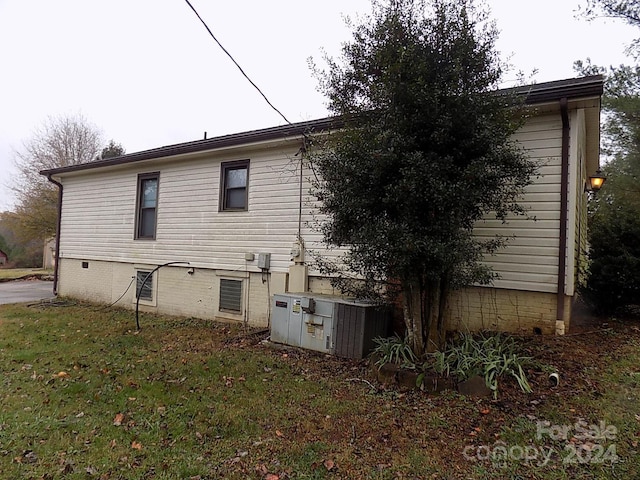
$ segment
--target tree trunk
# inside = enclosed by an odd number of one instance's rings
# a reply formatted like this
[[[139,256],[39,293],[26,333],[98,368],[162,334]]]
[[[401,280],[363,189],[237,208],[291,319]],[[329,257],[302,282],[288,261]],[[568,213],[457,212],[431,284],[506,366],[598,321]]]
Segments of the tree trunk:
[[[408,281],[402,283],[403,301],[403,315],[406,328],[406,338],[407,342],[417,356],[422,356],[425,352],[425,344],[423,336],[423,293],[418,282],[412,281]]]
[[[445,315],[450,284],[446,275],[437,280],[423,283],[415,280],[404,282],[402,286],[403,296],[403,313],[407,334],[407,342],[418,357],[430,352],[443,348],[445,343]]]
[[[426,300],[425,311],[425,316],[427,319],[423,335],[425,339],[426,347],[426,352],[432,352],[438,350],[439,346],[437,331],[436,329],[439,316],[439,282],[436,280],[428,282],[428,286],[425,293]]]
[[[449,277],[445,274],[440,278],[438,311],[436,333],[437,348],[440,349],[444,348],[446,340],[446,332],[444,323],[449,293]]]

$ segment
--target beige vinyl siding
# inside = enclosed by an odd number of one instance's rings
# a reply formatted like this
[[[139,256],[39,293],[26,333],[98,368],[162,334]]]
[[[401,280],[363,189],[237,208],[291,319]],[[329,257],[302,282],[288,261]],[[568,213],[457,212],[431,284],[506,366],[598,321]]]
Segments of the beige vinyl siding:
[[[587,181],[586,168],[586,123],[584,110],[575,111],[574,130],[571,147],[576,152],[574,166],[571,172],[571,181],[575,186],[571,191],[569,210],[570,214],[570,224],[569,229],[570,239],[573,238],[573,243],[568,243],[569,247],[573,246],[568,259],[567,295],[574,295],[576,290],[586,281],[587,245],[587,194],[584,187]]]
[[[147,169],[140,167],[70,176],[64,179],[64,194],[61,237],[61,257],[134,263],[143,261],[152,264],[159,264],[171,261],[189,261],[195,267],[230,270],[257,270],[256,262],[245,262],[245,253],[271,252],[271,270],[285,272],[289,265],[289,252],[297,233],[299,186],[295,155],[299,144],[287,149],[271,149],[241,153],[226,152],[224,157],[213,154],[205,158],[152,165]],[[160,171],[156,240],[134,240],[134,230],[137,175],[149,171]],[[249,208],[247,212],[218,212],[221,161],[249,159]]]
[[[484,259],[500,277],[493,282],[494,287],[543,292],[555,292],[557,287],[559,232],[562,129],[560,114],[548,114],[530,118],[527,123],[514,137],[539,167],[538,175],[533,184],[527,187],[521,203],[527,210],[527,216],[510,216],[505,223],[488,215],[483,221],[477,223],[474,233],[479,239],[489,239],[498,234],[508,238],[506,247],[500,250],[496,254]]]
[[[527,210],[528,216],[511,216],[506,224],[489,215],[482,221],[477,223],[473,233],[480,239],[492,239],[497,234],[509,238],[506,247],[485,260],[500,277],[493,282],[494,287],[510,289],[554,293],[557,288],[559,234],[562,130],[562,123],[559,112],[530,118],[525,126],[514,137],[539,166],[539,172],[532,185],[527,187],[521,203]],[[320,236],[307,227],[304,232],[308,248],[334,257],[342,254],[345,250],[332,250],[327,252],[322,245]],[[310,221],[312,217],[308,210],[303,219]]]
[[[319,213],[318,209],[319,203],[317,199],[311,195],[312,182],[315,179],[314,172],[306,165],[303,174],[304,179],[303,186],[303,203],[301,231],[302,236],[305,242],[306,258],[309,265],[309,276],[320,277],[324,275],[318,270],[317,263],[313,261],[314,255],[320,255],[324,258],[332,259],[339,263],[339,258],[345,254],[349,249],[345,247],[340,248],[334,247],[328,248],[323,242],[323,237],[319,230],[319,227],[327,216]],[[323,286],[322,288],[325,293],[335,294],[339,293],[332,289],[327,290]]]
[[[245,148],[231,148],[203,155],[149,162],[147,167],[137,164],[116,170],[94,171],[63,177],[64,193],[60,254],[62,258],[157,264],[173,261],[189,261],[194,267],[233,271],[258,271],[256,261],[245,262],[245,253],[271,253],[271,272],[286,272],[290,264],[290,249],[298,234],[299,182],[299,143],[279,141]],[[494,281],[494,287],[554,293],[557,288],[562,130],[560,113],[533,116],[515,137],[539,167],[539,175],[527,189],[522,202],[531,218],[513,216],[505,223],[489,216],[476,225],[475,235],[488,240],[498,234],[509,238],[507,246],[485,260],[500,277]],[[156,240],[134,240],[137,174],[156,171],[160,173],[158,193]],[[248,212],[219,212],[221,162],[249,159]],[[302,233],[307,249],[333,256],[341,255],[341,250],[325,250],[319,234],[311,226],[317,218],[309,191],[313,174],[304,169]],[[568,241],[572,248],[575,240],[572,236]],[[570,157],[576,156],[574,147]]]

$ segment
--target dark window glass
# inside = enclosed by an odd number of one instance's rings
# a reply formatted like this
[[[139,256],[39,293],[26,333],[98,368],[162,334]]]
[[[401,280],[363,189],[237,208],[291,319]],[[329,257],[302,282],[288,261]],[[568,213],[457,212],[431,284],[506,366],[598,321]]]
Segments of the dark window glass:
[[[136,217],[136,238],[154,239],[156,234],[157,205],[158,195],[158,186],[159,174],[148,174],[144,175],[140,175],[138,179],[138,197]]]
[[[248,177],[249,161],[241,161],[237,162],[223,163],[221,166],[222,188],[221,203],[222,201],[222,210],[247,210],[248,198]]]

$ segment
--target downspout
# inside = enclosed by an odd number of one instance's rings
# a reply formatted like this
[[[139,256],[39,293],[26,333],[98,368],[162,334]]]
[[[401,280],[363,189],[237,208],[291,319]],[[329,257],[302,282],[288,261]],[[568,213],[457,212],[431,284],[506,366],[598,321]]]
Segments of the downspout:
[[[557,305],[556,328],[556,334],[564,335],[565,295],[565,288],[567,245],[568,209],[569,171],[569,151],[570,129],[567,98],[563,97],[560,101],[562,124],[561,167],[561,177],[560,184],[561,188],[560,197],[559,254],[558,276],[557,283]]]
[[[58,283],[59,261],[61,222],[63,191],[63,185],[57,181],[52,178],[51,174],[48,174],[47,177],[50,182],[58,186],[57,220],[56,233],[55,248],[54,271],[53,290],[53,294],[57,296],[58,292]]]

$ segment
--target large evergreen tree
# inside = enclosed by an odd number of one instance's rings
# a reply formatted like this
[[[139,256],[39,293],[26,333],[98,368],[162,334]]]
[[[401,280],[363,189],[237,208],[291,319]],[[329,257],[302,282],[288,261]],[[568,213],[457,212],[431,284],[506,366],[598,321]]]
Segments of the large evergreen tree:
[[[589,203],[589,275],[583,293],[599,313],[612,314],[618,309],[630,305],[640,305],[640,67],[623,66],[604,68],[577,62],[577,69],[585,74],[601,73],[606,75],[605,90],[603,98],[603,106],[605,113],[603,152],[609,161],[603,168],[607,181],[599,192],[591,197]]]
[[[494,273],[480,261],[503,244],[503,238],[479,238],[472,235],[474,223],[489,213],[503,219],[511,212],[524,213],[517,201],[536,168],[510,136],[520,127],[522,117],[513,95],[496,90],[503,71],[495,48],[496,28],[484,12],[475,8],[472,0],[435,0],[428,2],[394,0],[373,2],[373,13],[353,29],[353,40],[343,46],[341,61],[328,60],[327,71],[315,70],[332,112],[341,118],[345,126],[311,155],[312,167],[320,174],[314,190],[325,216],[320,226],[327,244],[348,249],[339,263],[322,265],[341,290],[359,295],[389,294],[397,289],[401,294],[408,341],[416,353],[422,354],[431,344],[443,342],[445,308],[450,289],[477,283],[490,283]],[[350,282],[349,272],[358,279]]]
[[[624,65],[607,67],[593,65],[588,62],[576,62],[576,70],[583,74],[605,74],[605,89],[603,97],[603,139],[602,152],[607,163],[602,169],[608,180],[597,195],[590,196],[589,204],[590,215],[589,222],[589,275],[583,292],[599,313],[610,314],[623,307],[640,304],[640,67]],[[587,18],[593,21],[603,16],[619,19],[635,27],[640,27],[640,0],[587,0],[583,12]],[[636,39],[627,48],[627,52],[637,61],[640,54],[640,40]]]

